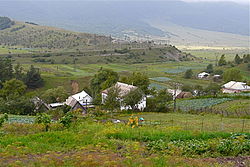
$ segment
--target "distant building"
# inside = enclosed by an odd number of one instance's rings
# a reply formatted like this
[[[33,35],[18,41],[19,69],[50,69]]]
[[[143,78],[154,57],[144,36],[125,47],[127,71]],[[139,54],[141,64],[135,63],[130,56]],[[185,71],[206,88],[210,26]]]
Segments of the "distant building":
[[[119,93],[119,100],[121,104],[121,108],[119,109],[124,110],[132,109],[128,106],[124,106],[122,103],[123,99],[121,99],[131,91],[137,89],[137,87],[132,85],[127,84],[119,82],[118,82],[113,86],[119,88],[120,92]],[[142,110],[146,108],[146,97],[145,95],[137,105],[137,108],[140,110]],[[102,92],[102,103],[104,104],[107,97],[108,97],[108,93],[109,91],[112,87],[107,89],[103,91]]]
[[[192,93],[190,92],[185,92],[179,89],[174,90],[176,89],[168,89],[167,92],[171,94],[173,96],[173,100],[175,98],[180,98],[178,99],[183,98],[189,98],[193,97]]]
[[[206,72],[203,72],[198,74],[198,78],[202,79],[207,78],[210,74]]]
[[[185,98],[189,98],[193,97],[192,93],[190,92],[183,92],[179,93],[176,97],[178,99]]]
[[[84,91],[81,92],[73,95],[72,95],[66,99],[66,100],[65,104],[72,107],[72,110],[75,110],[79,108],[81,109],[85,109],[91,106],[93,101],[93,98]]]
[[[249,86],[245,83],[241,82],[231,81],[227,83],[222,86],[222,92],[225,93],[238,93],[248,91],[250,91],[250,86]]]
[[[182,91],[183,90],[178,89],[174,90],[176,89],[167,89],[167,92],[170,93],[173,97],[173,99],[179,95]]]

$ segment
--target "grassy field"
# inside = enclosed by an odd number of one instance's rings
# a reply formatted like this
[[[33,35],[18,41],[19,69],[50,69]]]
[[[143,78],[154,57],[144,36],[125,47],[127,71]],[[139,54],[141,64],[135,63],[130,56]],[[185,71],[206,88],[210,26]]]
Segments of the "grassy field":
[[[173,113],[136,113],[135,116],[144,117],[146,122],[141,126],[133,128],[127,125],[122,124],[104,123],[93,121],[96,119],[102,120],[102,117],[90,118],[80,118],[77,122],[73,123],[71,127],[67,129],[58,123],[51,123],[49,132],[44,132],[44,125],[40,124],[23,124],[17,123],[5,124],[0,130],[0,164],[3,166],[108,166],[126,166],[130,167],[137,166],[157,166],[161,167],[170,166],[227,166],[237,164],[238,159],[235,156],[240,155],[248,157],[249,153],[249,141],[248,137],[250,128],[250,122],[245,122],[244,133],[238,133],[242,131],[242,119],[223,118],[213,115],[206,115],[205,119],[202,115],[197,115]],[[116,115],[115,118],[126,120],[132,115],[129,114]],[[245,164],[249,164],[249,158],[241,159]],[[223,159],[224,156],[233,156],[231,160]],[[110,118],[105,117],[106,120]]]

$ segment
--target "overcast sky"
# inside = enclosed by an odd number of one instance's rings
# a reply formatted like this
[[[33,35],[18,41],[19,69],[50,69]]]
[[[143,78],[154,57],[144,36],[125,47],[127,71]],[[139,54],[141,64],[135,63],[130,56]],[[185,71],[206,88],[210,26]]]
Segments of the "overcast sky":
[[[1,0],[0,1],[179,1],[181,0]],[[250,0],[182,0],[181,1],[192,2],[210,2],[208,1],[213,2],[219,2],[221,1],[228,2],[232,1],[231,2],[241,3],[248,4],[250,3]]]

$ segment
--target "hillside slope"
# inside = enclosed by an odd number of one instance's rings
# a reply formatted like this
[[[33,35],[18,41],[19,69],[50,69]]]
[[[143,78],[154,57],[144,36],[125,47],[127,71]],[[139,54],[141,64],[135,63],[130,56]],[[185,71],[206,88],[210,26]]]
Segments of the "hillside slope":
[[[8,22],[5,21],[7,17],[0,17],[0,25],[5,28],[0,31],[0,45],[17,46],[21,46],[27,48],[45,48],[52,49],[73,48],[82,47],[90,45],[98,45],[103,44],[110,43],[111,39],[109,37],[97,35],[96,34],[80,33],[68,31],[52,27],[40,26],[34,23],[30,23],[28,22],[24,23],[20,22],[12,21],[12,25]]]

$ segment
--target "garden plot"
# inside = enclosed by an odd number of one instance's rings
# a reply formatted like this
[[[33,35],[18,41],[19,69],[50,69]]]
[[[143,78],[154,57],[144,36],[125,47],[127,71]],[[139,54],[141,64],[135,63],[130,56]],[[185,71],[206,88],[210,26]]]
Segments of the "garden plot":
[[[13,115],[9,115],[8,119],[8,123],[22,123],[31,124],[35,122],[35,118],[31,116],[25,116]]]
[[[181,73],[184,72],[189,69],[194,69],[192,70],[198,69],[202,69],[205,67],[201,66],[196,66],[198,67],[192,66],[188,67],[184,66],[178,66],[178,67],[166,69],[162,72],[173,74]]]
[[[172,80],[171,78],[165,77],[156,77],[154,78],[150,78],[150,80],[161,82],[166,82]]]
[[[178,100],[177,102],[177,106],[180,110],[184,111],[197,110],[205,108],[211,107],[215,105],[220,104],[224,102],[232,100],[232,98],[206,98],[202,99],[196,99],[182,100]]]
[[[166,86],[155,83],[151,83],[149,86],[149,88],[154,88],[158,90],[166,89],[167,87]]]

